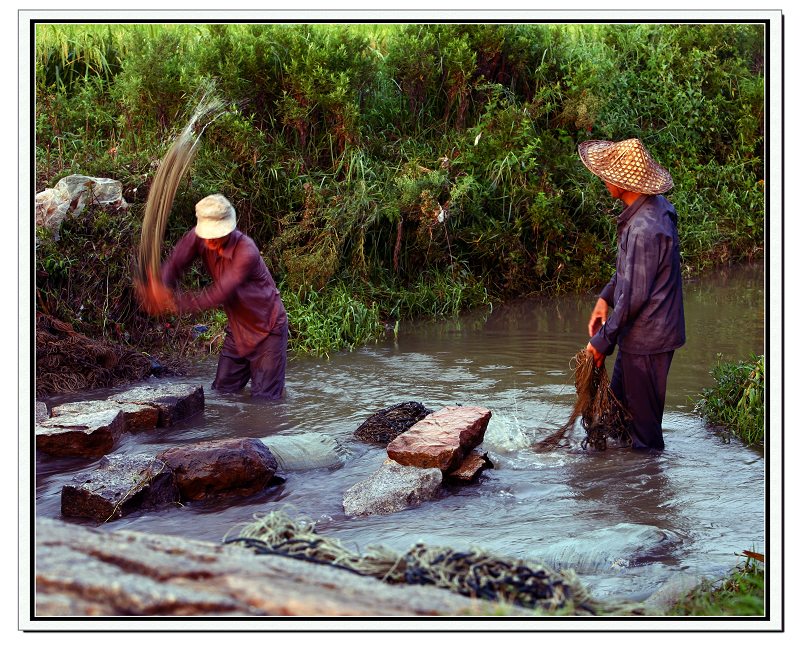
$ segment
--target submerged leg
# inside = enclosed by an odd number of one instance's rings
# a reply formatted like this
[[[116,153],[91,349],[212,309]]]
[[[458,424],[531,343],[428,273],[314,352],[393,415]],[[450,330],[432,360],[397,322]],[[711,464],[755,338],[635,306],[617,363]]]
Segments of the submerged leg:
[[[252,382],[251,386],[252,396],[263,399],[276,400],[281,398],[284,394],[287,353],[288,324],[279,332],[271,334],[260,347],[256,356],[251,357],[250,365],[252,374]]]
[[[629,428],[633,448],[664,450],[662,430],[662,422],[666,393],[667,377],[674,351],[651,355],[637,355],[619,351],[612,381],[612,390],[633,416]]]
[[[218,363],[216,375],[212,388],[222,392],[235,392],[241,390],[249,381],[251,372],[249,361],[239,356],[232,335],[228,332],[225,338]]]

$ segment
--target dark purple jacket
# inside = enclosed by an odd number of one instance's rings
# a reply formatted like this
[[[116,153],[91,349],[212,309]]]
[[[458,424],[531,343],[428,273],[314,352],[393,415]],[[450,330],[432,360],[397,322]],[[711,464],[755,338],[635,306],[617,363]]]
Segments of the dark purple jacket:
[[[178,242],[162,268],[162,282],[174,290],[180,277],[194,260],[199,256],[214,283],[200,292],[177,294],[175,298],[179,313],[193,313],[219,306],[223,306],[228,318],[228,324],[239,354],[245,356],[255,351],[270,334],[279,332],[287,322],[287,316],[276,285],[253,240],[237,230],[233,231],[220,252],[211,251],[192,229]]]
[[[601,354],[610,355],[617,344],[622,351],[633,354],[654,354],[674,350],[685,343],[685,330],[677,223],[677,215],[672,204],[661,195],[643,195],[621,213],[617,219],[618,250],[615,274],[599,295],[614,309],[605,324],[591,339],[592,344]]]

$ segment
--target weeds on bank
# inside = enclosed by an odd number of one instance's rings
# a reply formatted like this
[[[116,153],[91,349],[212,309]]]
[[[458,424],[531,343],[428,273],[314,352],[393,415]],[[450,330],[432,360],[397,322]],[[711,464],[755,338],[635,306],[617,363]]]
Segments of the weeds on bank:
[[[701,398],[696,402],[695,411],[702,415],[710,424],[721,426],[748,445],[755,446],[764,446],[765,376],[765,360],[763,354],[748,361],[728,362],[718,361],[711,374],[715,381],[715,385],[702,391]]]
[[[764,616],[764,564],[759,560],[748,556],[745,561],[729,576],[720,582],[705,581],[669,610],[668,615],[677,616]]]
[[[128,281],[118,270],[132,254],[136,231],[154,174],[192,93],[211,76],[232,109],[211,127],[172,208],[165,249],[194,223],[193,204],[208,193],[224,193],[235,203],[241,229],[255,240],[286,295],[310,286],[309,301],[330,292],[337,315],[316,326],[308,315],[323,308],[318,302],[292,304],[298,325],[293,341],[309,352],[374,336],[376,320],[445,315],[495,299],[537,292],[590,291],[607,280],[612,271],[615,243],[614,215],[620,210],[576,157],[578,141],[638,136],[673,175],[685,271],[693,274],[711,265],[757,258],[763,255],[763,27],[756,25],[358,25],[40,25],[36,27],[36,188],[41,191],[71,172],[120,179],[131,210],[115,225],[107,223],[102,247],[89,228],[75,229],[38,262],[40,296],[67,321],[85,323],[89,335],[108,335],[110,322],[137,334],[136,316],[124,310]],[[108,296],[107,318],[84,317]],[[325,333],[337,323],[352,329],[340,338]],[[108,270],[101,282],[84,268]]]

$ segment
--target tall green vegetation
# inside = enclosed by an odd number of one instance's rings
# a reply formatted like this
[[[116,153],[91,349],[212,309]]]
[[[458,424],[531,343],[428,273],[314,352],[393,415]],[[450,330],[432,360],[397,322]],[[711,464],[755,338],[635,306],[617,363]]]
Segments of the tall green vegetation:
[[[575,152],[578,141],[638,136],[673,174],[685,270],[693,274],[711,265],[759,257],[763,250],[763,27],[758,25],[288,25],[37,25],[36,53],[36,186],[39,191],[71,173],[113,177],[123,182],[133,237],[105,236],[120,245],[111,254],[127,260],[154,171],[190,107],[188,100],[202,83],[212,78],[232,109],[205,132],[203,146],[176,200],[166,246],[193,224],[193,204],[208,193],[225,193],[236,206],[241,228],[255,239],[275,276],[298,299],[332,295],[346,287],[354,301],[377,305],[381,318],[393,319],[440,309],[443,303],[462,308],[494,299],[542,291],[590,290],[608,278],[614,260],[614,205],[601,183],[583,168]],[[55,296],[55,282],[81,285],[82,268],[67,265],[54,275],[39,273],[42,293]],[[49,256],[37,256],[37,269],[86,254],[86,244],[64,242]],[[76,321],[79,303],[64,294],[56,307],[66,319]],[[105,315],[124,324],[127,314]],[[108,282],[127,282],[123,272]],[[98,323],[82,317],[85,329]]]
[[[765,356],[760,354],[749,361],[729,362],[719,361],[711,372],[715,382],[714,386],[703,390],[702,395],[694,407],[710,424],[720,426],[749,445],[762,446],[764,441],[765,385]]]

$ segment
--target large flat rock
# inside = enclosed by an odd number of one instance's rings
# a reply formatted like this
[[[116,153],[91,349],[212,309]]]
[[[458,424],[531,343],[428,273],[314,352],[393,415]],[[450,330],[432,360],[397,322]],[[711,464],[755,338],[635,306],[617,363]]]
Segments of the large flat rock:
[[[177,422],[204,410],[204,393],[202,385],[187,383],[168,383],[158,385],[137,387],[110,397],[111,401],[122,404],[134,404],[151,406],[158,409],[158,427],[170,427]]]
[[[217,441],[203,442],[169,449],[159,453],[156,458],[164,461],[175,473],[182,501],[201,500],[209,497],[221,495],[234,495],[243,496],[256,493],[267,487],[274,476],[277,466],[277,461],[261,440],[254,438],[238,438]]]
[[[132,455],[115,455],[105,457],[98,469],[79,474],[62,487],[61,512],[65,516],[88,518],[103,522],[122,517],[134,511],[177,503],[179,499],[177,483],[173,472],[163,461],[156,459],[155,455],[141,453]]]
[[[36,519],[35,614],[40,617],[59,616],[160,616],[217,617],[240,616],[257,617],[280,616],[317,617],[396,617],[498,615],[498,604],[479,601],[430,586],[390,585],[334,567],[273,555],[257,555],[245,548],[131,531],[110,532],[48,519]],[[529,617],[532,611],[503,605],[503,614]]]
[[[425,468],[436,467],[446,474],[459,467],[468,453],[482,442],[492,412],[483,408],[471,406],[456,406],[444,408],[429,415],[415,424],[410,429],[393,440],[387,447],[387,453],[390,458],[403,465]]]
[[[387,514],[404,510],[434,497],[442,483],[443,477],[441,470],[437,468],[423,468],[404,466],[387,459],[377,472],[366,479],[354,485],[344,493],[343,504],[345,514],[352,516],[359,516],[377,514]]]
[[[53,407],[52,416],[77,415],[112,409],[121,409],[124,415],[125,425],[125,432],[135,432],[154,429],[158,426],[160,411],[158,407],[152,404],[129,403],[113,398],[105,400],[95,400],[66,403]]]
[[[125,419],[121,409],[112,409],[80,414],[70,414],[50,418],[36,425],[35,430],[37,450],[56,456],[97,458],[111,451],[124,431]]]
[[[382,409],[371,416],[355,430],[354,436],[362,441],[386,445],[426,416],[433,412],[418,402],[410,401]]]

